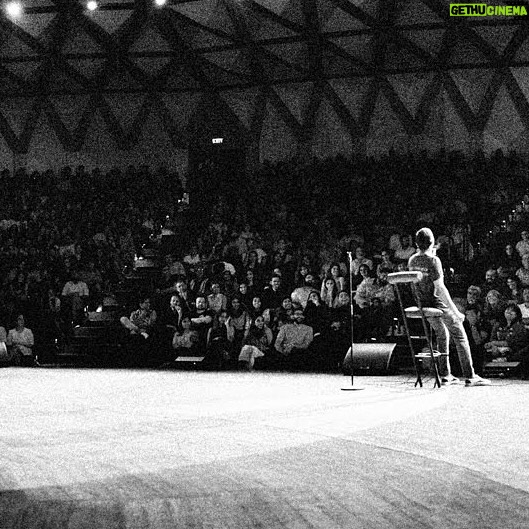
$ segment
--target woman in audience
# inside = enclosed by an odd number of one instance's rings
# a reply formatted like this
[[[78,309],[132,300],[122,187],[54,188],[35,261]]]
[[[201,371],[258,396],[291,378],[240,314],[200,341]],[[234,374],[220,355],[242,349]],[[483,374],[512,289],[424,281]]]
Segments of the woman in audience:
[[[489,323],[492,327],[499,322],[502,321],[505,309],[506,304],[504,298],[498,290],[492,289],[487,294],[485,298],[485,302],[483,312],[483,316]]]
[[[312,291],[309,295],[306,306],[303,312],[305,317],[305,324],[312,327],[314,335],[325,335],[328,329],[329,321],[329,311],[327,307],[323,302],[318,291]]]
[[[24,315],[19,314],[17,318],[15,328],[9,330],[6,341],[7,346],[10,358],[14,365],[31,366],[35,365],[35,357],[33,352],[34,340],[34,336],[32,330],[25,327],[25,322]]]
[[[360,275],[362,279],[357,288],[356,293],[354,300],[360,309],[365,309],[369,307],[371,303],[374,294],[376,290],[375,280],[376,279],[370,276],[370,269],[368,265],[362,264],[359,269]]]
[[[506,279],[506,284],[508,289],[507,296],[506,296],[509,303],[519,304],[523,303],[523,290],[516,276],[511,276]]]
[[[528,353],[524,351],[529,345],[529,332],[524,325],[522,321],[522,315],[519,307],[515,304],[509,304],[504,311],[504,317],[503,321],[497,322],[493,328],[491,334],[491,341],[485,344],[485,350],[492,359],[497,358],[504,358],[508,361],[522,361],[522,355],[527,355]]]
[[[335,281],[332,277],[327,277],[322,283],[320,295],[323,302],[328,308],[333,308],[337,301],[338,295],[339,290]]]
[[[207,337],[207,364],[211,365],[215,367],[222,368],[229,366],[232,362],[234,349],[233,342],[234,344],[235,331],[228,314],[225,310],[222,310],[214,316],[213,325],[209,330]]]
[[[265,356],[269,352],[273,342],[273,334],[270,328],[266,325],[263,316],[258,316],[252,324],[250,328],[247,336],[244,340],[244,344],[239,355],[239,363],[242,368],[251,371],[254,367],[255,359]]]
[[[176,358],[179,356],[193,356],[193,353],[196,349],[199,341],[199,337],[197,332],[191,329],[191,321],[190,316],[186,315],[181,318],[180,326],[176,331],[173,337],[172,344],[175,351]]]
[[[233,342],[235,350],[239,350],[242,345],[243,340],[247,337],[252,320],[246,309],[241,303],[240,299],[238,297],[234,297],[230,303],[230,307],[227,312],[229,317],[229,321],[234,333]]]

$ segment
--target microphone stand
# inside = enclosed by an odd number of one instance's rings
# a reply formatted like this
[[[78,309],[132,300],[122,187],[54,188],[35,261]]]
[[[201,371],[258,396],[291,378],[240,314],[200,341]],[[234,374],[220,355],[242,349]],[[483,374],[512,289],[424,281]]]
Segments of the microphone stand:
[[[352,252],[348,251],[349,271],[349,283],[350,305],[350,316],[351,338],[350,347],[351,355],[350,353],[351,367],[351,386],[341,387],[342,391],[363,390],[365,388],[354,385],[353,352],[354,354],[354,311],[353,288],[353,275],[352,268],[353,261],[352,256]]]

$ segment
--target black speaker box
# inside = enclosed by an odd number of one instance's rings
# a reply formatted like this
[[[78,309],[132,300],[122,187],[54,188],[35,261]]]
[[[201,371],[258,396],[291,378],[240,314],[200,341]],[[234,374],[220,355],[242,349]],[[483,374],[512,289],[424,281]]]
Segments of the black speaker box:
[[[353,355],[350,347],[343,361],[343,370],[344,374],[351,374],[351,355],[354,374],[388,374],[392,372],[394,367],[392,363],[393,355],[397,343],[358,343],[353,345]]]

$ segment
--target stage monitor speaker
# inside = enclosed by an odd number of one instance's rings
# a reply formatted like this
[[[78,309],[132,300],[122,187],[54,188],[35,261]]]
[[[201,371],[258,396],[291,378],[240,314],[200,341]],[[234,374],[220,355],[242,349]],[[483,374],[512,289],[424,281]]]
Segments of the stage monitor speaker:
[[[353,345],[353,374],[389,374],[392,368],[391,361],[397,343],[359,343]],[[343,370],[344,374],[351,375],[351,348],[349,348],[343,362]]]

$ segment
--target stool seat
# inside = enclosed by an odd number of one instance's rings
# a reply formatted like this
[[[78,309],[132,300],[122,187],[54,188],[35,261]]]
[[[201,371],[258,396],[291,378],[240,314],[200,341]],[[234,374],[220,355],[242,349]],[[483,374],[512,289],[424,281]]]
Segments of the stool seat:
[[[432,358],[432,352],[431,354],[429,350],[424,350],[414,355],[417,358]],[[446,355],[438,351],[434,350],[433,353],[433,357],[436,358],[443,356],[447,356]]]
[[[423,313],[426,318],[430,318],[441,317],[443,313],[443,311],[439,309],[431,307],[423,307],[422,310]],[[417,319],[421,318],[421,312],[419,308],[415,306],[411,307],[405,308],[406,317],[413,319]]]

